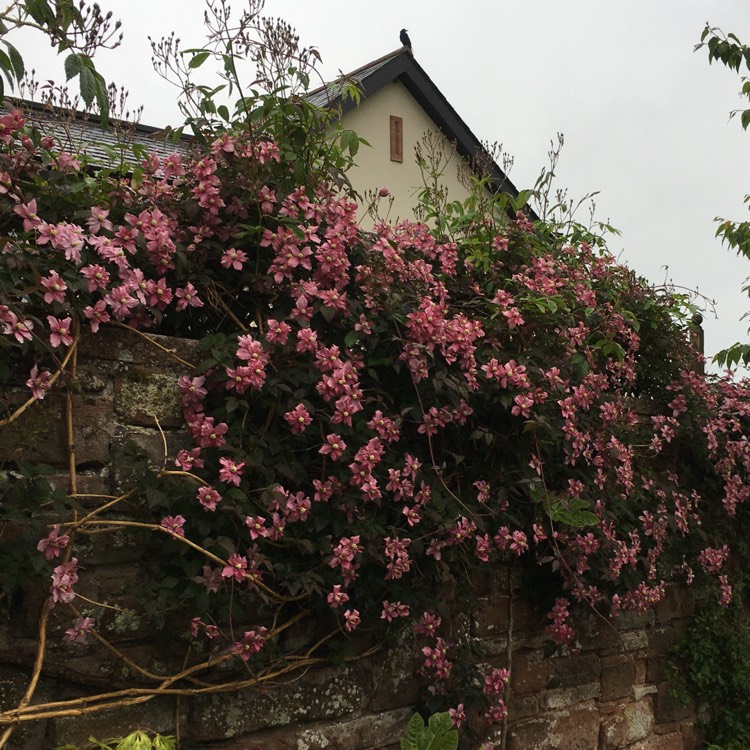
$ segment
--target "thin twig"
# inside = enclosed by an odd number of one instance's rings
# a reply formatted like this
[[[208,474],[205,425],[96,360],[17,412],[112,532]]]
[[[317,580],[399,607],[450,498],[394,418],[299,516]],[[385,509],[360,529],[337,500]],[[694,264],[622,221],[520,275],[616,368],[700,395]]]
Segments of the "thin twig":
[[[153,417],[162,439],[163,451],[163,460],[161,470],[162,472],[166,470],[166,468],[168,457],[168,448],[167,443],[166,436],[160,424],[158,417],[154,414]]]
[[[41,674],[46,647],[47,627],[50,609],[50,600],[48,597],[42,606],[42,611],[39,622],[39,642],[34,666],[31,679],[28,687],[23,697],[18,705],[18,709],[25,709],[29,704],[34,694]],[[0,738],[0,750],[5,746],[15,728],[11,723]],[[0,723],[2,723],[2,716],[0,713]]]
[[[0,725],[68,716],[79,716],[105,710],[143,703],[161,695],[180,696],[191,696],[216,694],[244,689],[277,679],[286,674],[308,667],[328,663],[328,659],[316,657],[303,658],[273,670],[247,679],[195,688],[172,688],[171,685],[193,673],[216,665],[234,656],[228,653],[194,666],[171,678],[164,680],[161,686],[154,688],[134,688],[64,701],[55,702],[14,709],[0,714]],[[382,645],[378,644],[357,655],[343,659],[347,662],[357,661],[372,655],[380,649]],[[87,705],[97,701],[108,701],[95,705]]]
[[[508,679],[503,692],[503,700],[506,707],[506,715],[502,725],[500,750],[506,750],[509,717],[507,712],[508,702],[510,698],[512,665],[513,637],[513,631],[514,627],[513,618],[513,600],[512,577],[512,561],[508,564],[507,583],[507,614],[506,637],[506,668],[508,671]]]
[[[77,480],[75,450],[75,444],[73,422],[73,401],[72,392],[69,387],[66,394],[66,431],[69,475],[69,493],[73,494],[77,493]]]
[[[195,369],[197,367],[191,363],[184,360],[177,355],[174,350],[168,348],[158,343],[154,338],[131,326],[117,321],[112,321],[112,324],[135,333],[163,352],[183,365],[191,369]]]
[[[66,365],[75,351],[80,338],[76,337],[69,348],[66,355],[57,371],[52,375],[49,381],[49,385],[52,386],[65,370]],[[3,427],[17,420],[24,411],[39,400],[33,396],[21,406],[5,419],[0,420],[0,427]]]
[[[86,523],[94,526],[140,528],[167,534],[173,539],[194,549],[223,567],[227,565],[226,561],[183,536],[178,535],[162,526],[142,522],[115,520],[95,520]],[[246,579],[270,596],[280,602],[291,602],[300,601],[307,598],[307,594],[296,596],[286,596],[278,593],[250,574],[246,574]],[[74,528],[80,533],[85,534],[89,532],[81,522],[68,522],[60,525],[64,528]]]

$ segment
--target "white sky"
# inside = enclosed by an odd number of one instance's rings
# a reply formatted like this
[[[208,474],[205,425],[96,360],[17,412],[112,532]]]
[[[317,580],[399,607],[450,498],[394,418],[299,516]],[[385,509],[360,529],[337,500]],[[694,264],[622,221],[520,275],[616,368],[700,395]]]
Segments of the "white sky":
[[[398,30],[408,28],[416,59],[480,140],[499,141],[516,159],[510,175],[517,188],[531,187],[546,161],[550,142],[561,131],[566,137],[557,183],[576,197],[597,190],[597,217],[621,229],[622,237],[610,239],[610,249],[642,276],[659,285],[667,278],[717,300],[718,320],[705,313],[707,355],[737,340],[747,340],[747,323],[739,320],[750,306],[750,300],[739,291],[750,270],[750,262],[737,258],[714,238],[716,216],[745,220],[744,195],[750,191],[750,132],[744,134],[737,120],[728,121],[729,110],[742,106],[739,78],[721,65],[708,66],[706,51],[692,52],[706,21],[735,33],[750,45],[750,4],[745,0],[514,0],[412,1],[266,0],[265,14],[283,17],[296,28],[304,44],[317,46],[324,58],[323,75],[329,79],[398,48]],[[102,53],[96,63],[107,79],[123,84],[130,92],[130,104],[144,104],[144,124],[179,124],[174,103],[176,92],[152,73],[147,35],[158,39],[174,30],[185,48],[202,45],[204,0],[100,0],[101,5],[122,19],[126,42],[119,50]],[[62,67],[35,37],[19,34],[15,40],[29,67],[36,66],[41,78],[63,79]]]

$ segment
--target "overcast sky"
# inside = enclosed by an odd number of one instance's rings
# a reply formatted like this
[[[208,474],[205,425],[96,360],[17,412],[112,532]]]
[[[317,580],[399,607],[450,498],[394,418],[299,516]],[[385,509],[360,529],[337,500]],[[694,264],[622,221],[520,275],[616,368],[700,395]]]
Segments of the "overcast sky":
[[[747,323],[739,320],[750,304],[740,290],[750,270],[750,261],[738,259],[714,237],[716,216],[745,220],[744,196],[750,191],[750,133],[744,134],[737,120],[729,121],[729,111],[741,106],[739,78],[721,65],[708,66],[706,51],[692,52],[706,22],[735,33],[750,45],[750,3],[746,0],[516,0],[410,1],[382,0],[372,3],[331,0],[266,0],[265,14],[283,17],[296,28],[304,44],[317,46],[324,60],[323,75],[330,79],[398,48],[399,29],[408,28],[416,59],[480,140],[499,141],[516,160],[510,176],[518,188],[531,187],[546,161],[550,142],[560,131],[566,136],[557,182],[575,197],[597,190],[597,218],[611,221],[623,234],[610,240],[610,250],[655,285],[668,279],[716,299],[718,319],[706,311],[706,352],[710,355],[736,340],[747,340]],[[123,21],[126,44],[97,58],[101,72],[129,89],[131,104],[144,104],[143,124],[177,124],[174,90],[157,78],[151,68],[148,35],[158,39],[174,30],[185,48],[202,44],[204,0],[99,0]],[[63,76],[48,54],[25,35],[16,41],[29,66],[36,65],[43,78]]]

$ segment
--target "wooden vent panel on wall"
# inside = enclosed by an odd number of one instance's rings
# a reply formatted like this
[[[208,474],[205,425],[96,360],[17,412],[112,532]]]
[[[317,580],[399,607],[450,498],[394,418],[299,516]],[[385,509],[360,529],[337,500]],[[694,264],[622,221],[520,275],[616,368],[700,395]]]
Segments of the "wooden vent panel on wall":
[[[403,118],[396,116],[390,116],[390,160],[394,162],[403,163]]]

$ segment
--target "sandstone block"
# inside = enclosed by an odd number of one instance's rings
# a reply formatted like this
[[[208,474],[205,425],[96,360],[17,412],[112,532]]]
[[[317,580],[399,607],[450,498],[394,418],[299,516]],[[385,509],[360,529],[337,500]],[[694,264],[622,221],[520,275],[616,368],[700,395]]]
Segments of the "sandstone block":
[[[524,694],[539,692],[545,688],[548,679],[550,660],[544,659],[543,653],[538,651],[523,651],[513,655],[513,663],[511,673],[511,685],[513,693]]]
[[[608,701],[626,697],[630,694],[635,680],[635,665],[633,659],[625,655],[603,657],[601,661],[601,697],[603,701]]]
[[[679,731],[651,737],[629,746],[628,750],[683,750],[683,738],[681,733]]]
[[[572,654],[555,658],[549,659],[549,679],[547,684],[548,688],[563,688],[580,685],[592,682],[599,682],[601,671],[600,657],[594,653],[583,653],[581,654]]]
[[[695,595],[693,589],[685,585],[677,585],[673,584],[667,586],[666,594],[664,598],[656,607],[656,622],[663,624],[675,619],[683,618],[692,615],[695,611]]]
[[[565,748],[565,750],[591,750],[598,747],[599,725],[599,713],[593,703],[574,706],[568,709],[547,713],[537,717],[512,723],[508,736],[508,750],[548,750]]]
[[[647,738],[654,728],[654,714],[650,699],[645,699],[636,703],[623,704],[621,709],[603,718],[601,725],[599,745],[603,750],[610,750],[616,748],[621,748]]]

